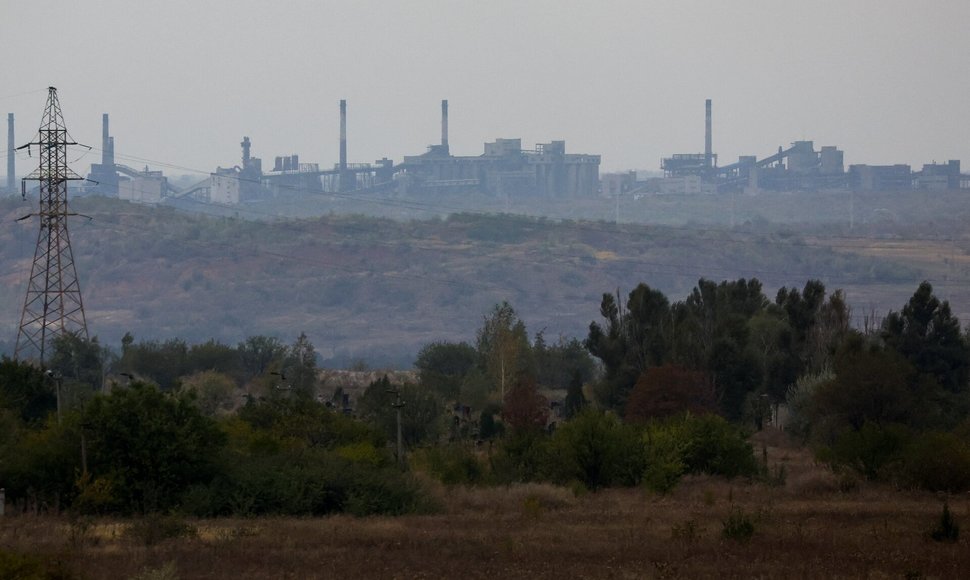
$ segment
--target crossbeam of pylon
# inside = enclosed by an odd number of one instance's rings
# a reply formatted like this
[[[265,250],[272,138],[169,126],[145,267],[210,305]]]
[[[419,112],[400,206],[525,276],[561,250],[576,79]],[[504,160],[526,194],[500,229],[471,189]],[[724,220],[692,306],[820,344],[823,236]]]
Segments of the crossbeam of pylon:
[[[67,166],[67,150],[69,145],[76,145],[67,132],[55,87],[49,87],[48,98],[37,139],[18,149],[38,150],[39,168],[23,179],[39,181],[40,195],[40,227],[20,323],[15,353],[16,359],[37,359],[43,367],[46,350],[52,340],[67,333],[75,334],[87,340],[88,334],[81,293],[67,226],[68,208],[67,198],[68,181],[82,179]]]

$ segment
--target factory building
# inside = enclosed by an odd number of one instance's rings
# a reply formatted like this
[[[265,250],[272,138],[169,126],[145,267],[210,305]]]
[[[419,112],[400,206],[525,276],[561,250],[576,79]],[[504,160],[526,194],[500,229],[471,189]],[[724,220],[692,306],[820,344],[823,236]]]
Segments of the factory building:
[[[163,176],[162,171],[151,171],[146,167],[142,174],[118,181],[118,198],[136,203],[153,204],[161,203],[169,188],[167,178]]]
[[[414,156],[405,156],[398,175],[399,192],[404,193],[462,190],[479,191],[495,195],[527,195],[555,198],[586,197],[596,195],[599,187],[599,155],[566,153],[565,140],[537,144],[533,150],[522,149],[521,139],[500,138],[484,144],[483,154],[479,156],[453,156],[448,143],[448,107],[446,99],[442,104],[442,136],[440,145],[431,145],[425,154]]]
[[[945,164],[924,165],[922,171],[914,173],[909,165],[851,165],[846,172],[844,164],[844,152],[834,146],[824,146],[816,150],[812,141],[796,141],[787,149],[780,147],[776,153],[760,160],[754,156],[741,156],[736,163],[718,167],[718,157],[712,150],[712,129],[711,100],[705,102],[705,153],[679,153],[661,160],[664,178],[652,185],[651,190],[658,193],[672,194],[676,193],[689,194],[741,191],[752,193],[763,191],[797,191],[856,190],[861,191],[950,190],[967,188],[969,179],[960,173],[960,161],[952,160]]]

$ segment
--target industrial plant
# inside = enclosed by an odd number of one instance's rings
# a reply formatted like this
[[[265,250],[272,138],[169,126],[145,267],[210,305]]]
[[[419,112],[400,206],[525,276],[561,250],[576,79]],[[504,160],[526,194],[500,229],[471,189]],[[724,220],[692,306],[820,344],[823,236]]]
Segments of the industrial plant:
[[[565,141],[555,140],[525,149],[520,138],[500,138],[484,143],[481,155],[453,155],[448,140],[448,100],[441,101],[441,139],[421,154],[405,155],[399,164],[386,157],[370,163],[349,163],[347,157],[347,101],[340,100],[339,160],[332,165],[302,161],[299,154],[276,155],[271,166],[252,154],[253,144],[249,137],[242,137],[239,164],[214,169],[208,177],[188,187],[175,188],[161,171],[127,166],[116,161],[115,138],[110,134],[108,113],[102,116],[101,163],[93,163],[80,193],[111,196],[149,205],[183,198],[222,206],[324,193],[426,196],[444,193],[475,193],[507,197],[530,197],[553,200],[631,194],[654,194],[667,195],[780,192],[949,190],[970,189],[970,175],[961,173],[960,160],[927,164],[917,171],[907,164],[844,166],[844,152],[833,144],[816,148],[813,141],[799,140],[762,157],[747,155],[723,166],[713,148],[712,100],[705,101],[705,136],[703,153],[674,153],[660,161],[661,176],[639,179],[636,172],[600,174],[600,154],[567,153]],[[15,192],[14,114],[8,114],[8,149],[6,190]]]

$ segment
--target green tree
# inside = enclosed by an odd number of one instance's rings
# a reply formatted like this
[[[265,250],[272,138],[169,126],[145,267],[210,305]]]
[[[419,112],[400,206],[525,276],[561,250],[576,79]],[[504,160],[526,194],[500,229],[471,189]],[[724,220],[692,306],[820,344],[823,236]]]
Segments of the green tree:
[[[477,353],[472,346],[464,342],[457,343],[445,342],[433,342],[423,347],[419,352],[414,365],[419,371],[419,383],[435,392],[445,400],[450,401],[461,400],[461,385],[470,371],[475,367],[477,360]]]
[[[578,479],[588,488],[593,490],[616,485],[636,486],[642,478],[645,467],[645,458],[642,440],[636,429],[619,421],[614,415],[587,408],[574,418],[560,426],[553,435],[550,448],[553,456],[551,468],[555,473],[555,478],[562,482]]]
[[[239,354],[241,364],[249,379],[259,376],[267,372],[272,365],[279,362],[286,355],[286,346],[274,337],[260,336],[249,336],[245,341],[239,343],[236,350]]]
[[[237,386],[232,377],[222,373],[210,370],[195,373],[184,378],[180,388],[180,393],[191,396],[194,402],[205,416],[212,416],[232,410],[237,402]]]
[[[289,348],[280,372],[285,375],[286,387],[292,390],[293,394],[302,399],[310,399],[315,395],[317,379],[317,366],[315,349],[305,333],[301,333],[294,343]]]
[[[508,302],[503,302],[494,307],[491,313],[484,317],[483,326],[479,329],[477,337],[477,348],[483,367],[502,397],[519,377],[535,374],[532,368],[531,353],[525,325]]]
[[[405,384],[395,389],[386,376],[371,383],[357,402],[357,412],[359,416],[372,424],[391,440],[396,440],[397,426],[397,409],[391,405],[397,402],[398,396],[390,391],[400,391],[400,401],[405,405],[401,409],[401,417],[402,437],[406,445],[412,446],[435,439],[441,432],[444,407],[440,400],[433,392],[421,385]]]
[[[204,343],[192,345],[188,350],[186,360],[186,373],[196,373],[206,371],[214,371],[232,377],[233,381],[240,382],[244,379],[244,374],[240,352],[236,349],[211,339]]]
[[[76,333],[64,333],[54,338],[51,343],[53,353],[48,362],[48,368],[62,376],[65,383],[83,387],[88,391],[100,390],[104,370],[103,363],[103,353],[96,336],[89,340]]]
[[[670,327],[670,308],[667,297],[643,283],[630,292],[625,311],[620,302],[619,295],[603,294],[599,312],[605,320],[604,326],[592,321],[584,344],[591,354],[602,361],[606,375],[596,384],[595,393],[598,401],[609,409],[622,410],[638,377],[649,367],[663,363],[667,355],[669,343],[667,332]]]
[[[177,388],[179,378],[188,373],[187,359],[188,355],[188,346],[184,340],[178,339],[171,339],[164,342],[152,341],[140,342],[136,344],[130,334],[126,334],[123,340],[123,352],[117,370],[146,378],[154,382],[163,390],[169,390]]]
[[[589,353],[580,341],[574,338],[567,340],[562,335],[555,344],[547,345],[543,332],[538,332],[532,347],[536,368],[536,377],[539,384],[546,388],[553,389],[567,389],[575,376],[579,374],[579,380],[585,383],[591,381],[595,374],[595,364]]]
[[[900,312],[891,312],[883,322],[882,337],[886,344],[907,359],[919,373],[931,376],[950,393],[965,392],[970,371],[970,353],[961,333],[959,320],[952,314],[949,303],[934,296],[931,283],[924,281]]]
[[[165,394],[154,387],[135,382],[129,388],[116,390],[107,396],[97,396],[84,409],[82,420],[86,434],[90,472],[97,477],[104,477],[109,481],[121,508],[125,511],[144,512],[167,509],[175,504],[180,493],[186,486],[208,482],[215,474],[214,460],[225,439],[214,421],[205,417],[188,399]]]
[[[580,413],[588,404],[588,402],[583,391],[583,382],[581,372],[575,371],[567,389],[567,393],[564,403],[564,415],[568,420]]]
[[[46,378],[39,368],[25,362],[13,360],[4,356],[0,362],[0,408],[8,409],[24,422],[30,424],[39,423],[50,413],[56,409],[56,398],[53,383]]]

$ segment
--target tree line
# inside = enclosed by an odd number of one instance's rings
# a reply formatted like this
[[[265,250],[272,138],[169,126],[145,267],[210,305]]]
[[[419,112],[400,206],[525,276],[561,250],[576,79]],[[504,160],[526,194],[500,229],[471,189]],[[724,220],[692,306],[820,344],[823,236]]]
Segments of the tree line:
[[[304,334],[290,344],[258,335],[231,346],[212,341],[191,346],[180,340],[138,342],[126,334],[119,353],[69,334],[54,340],[47,369],[7,359],[0,362],[0,482],[20,509],[129,513],[172,509],[200,515],[258,514],[399,513],[434,509],[412,471],[425,471],[448,483],[481,485],[543,480],[584,489],[641,484],[663,493],[691,472],[770,479],[766,465],[756,459],[746,434],[787,416],[785,427],[841,474],[949,492],[970,489],[969,342],[949,307],[924,281],[900,311],[891,313],[878,328],[854,329],[843,294],[811,280],[801,288],[781,288],[770,301],[757,280],[701,281],[685,299],[675,302],[643,283],[624,296],[606,292],[586,337],[548,340],[541,331],[532,336],[512,306],[501,302],[485,315],[473,341],[428,343],[416,356],[414,384],[392,385],[386,377],[372,382],[348,409],[341,392],[322,392],[314,347]],[[408,468],[401,472],[394,454],[399,412]]]

